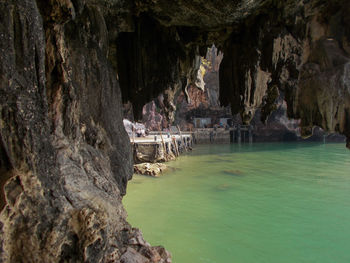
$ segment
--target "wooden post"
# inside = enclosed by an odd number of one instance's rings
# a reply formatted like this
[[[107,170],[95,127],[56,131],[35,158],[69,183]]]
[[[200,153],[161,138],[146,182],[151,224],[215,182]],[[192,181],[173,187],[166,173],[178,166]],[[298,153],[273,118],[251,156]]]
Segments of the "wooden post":
[[[171,140],[171,144],[173,144],[175,149],[175,154],[174,152],[175,156],[178,156],[178,151],[177,150],[176,143],[174,143],[174,140],[172,136],[171,130],[171,126],[169,124],[169,127],[168,127]]]
[[[166,149],[166,148],[162,134],[162,132],[160,126],[159,124],[160,138],[161,136],[161,138],[163,150],[165,159],[167,160],[166,154],[167,156]]]
[[[190,127],[190,146],[193,147],[193,142],[194,144],[193,140],[194,132],[192,132],[192,127]]]
[[[240,145],[241,141],[241,128],[240,124],[238,124],[237,129],[237,141]]]
[[[174,144],[175,148],[175,149],[177,156],[179,156],[179,152],[177,143],[176,138],[177,137],[172,137],[172,140]]]
[[[324,133],[323,136],[323,143],[326,144],[326,138],[328,134],[329,133]]]
[[[132,128],[132,143],[135,144],[135,130],[133,125]]]
[[[183,137],[181,131],[179,127],[179,125],[177,125],[177,129],[178,129],[181,141],[184,145],[185,151],[187,151],[186,144],[185,142],[184,144]]]
[[[179,156],[179,152],[176,139],[176,135],[175,137],[172,137],[171,128],[170,124],[169,127],[169,132],[171,139],[172,143],[174,144],[175,152],[175,156]]]
[[[251,144],[253,141],[252,127],[250,124],[249,129],[249,143]]]

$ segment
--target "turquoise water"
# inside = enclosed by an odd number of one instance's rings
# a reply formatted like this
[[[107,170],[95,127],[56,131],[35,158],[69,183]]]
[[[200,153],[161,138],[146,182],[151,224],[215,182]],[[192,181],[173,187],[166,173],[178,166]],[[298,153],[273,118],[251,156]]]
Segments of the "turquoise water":
[[[163,245],[171,252],[175,263],[194,263],[198,262],[223,263],[313,263],[350,263],[350,151],[346,149],[344,144],[286,143],[274,143],[272,144],[196,146],[193,152],[182,157],[168,165],[176,169],[160,178],[137,176],[129,183],[124,203],[129,215],[128,220],[133,226],[141,228],[147,241],[154,245]]]

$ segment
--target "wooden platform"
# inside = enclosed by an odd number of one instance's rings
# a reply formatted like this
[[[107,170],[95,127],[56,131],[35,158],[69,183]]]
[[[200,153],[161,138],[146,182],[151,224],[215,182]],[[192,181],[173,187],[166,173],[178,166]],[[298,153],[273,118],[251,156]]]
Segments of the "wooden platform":
[[[252,143],[253,141],[254,130],[253,126],[249,125],[237,125],[233,127],[221,128],[196,128],[193,134],[196,143],[236,143],[247,142]]]
[[[168,161],[174,159],[182,153],[191,149],[193,144],[193,138],[192,134],[179,134],[173,135],[154,133],[145,137],[131,137],[130,141],[133,148],[134,158],[134,163],[143,163],[147,162],[151,163]]]
[[[169,138],[167,134],[162,134],[162,136],[159,134],[154,133],[145,137],[140,137],[130,138],[130,142],[135,143],[148,143],[146,144],[157,143],[168,142],[172,142],[173,140],[174,139],[178,141],[178,140],[190,138],[192,141],[192,134],[173,135],[172,134]],[[162,139],[163,136],[163,141]]]

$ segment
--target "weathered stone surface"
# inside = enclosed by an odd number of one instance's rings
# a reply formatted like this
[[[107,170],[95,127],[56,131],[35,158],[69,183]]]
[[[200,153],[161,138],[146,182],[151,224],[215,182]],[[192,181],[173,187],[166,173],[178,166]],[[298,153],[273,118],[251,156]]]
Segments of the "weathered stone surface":
[[[168,0],[164,1],[136,1],[136,5],[140,11],[148,11],[161,22],[166,25],[171,25],[195,27],[206,29],[214,29],[226,25],[230,25],[249,16],[266,2],[268,1],[259,0],[251,1],[246,0],[240,1],[222,0],[224,1],[206,1],[202,0],[192,1],[175,1]]]
[[[176,108],[176,123],[180,125],[181,129],[186,130],[190,130],[194,127],[188,124],[193,122],[193,117],[211,117],[213,123],[219,122],[219,118],[225,116],[225,115],[230,116],[230,111],[229,107],[221,107],[219,99],[219,69],[223,56],[224,55],[213,46],[207,50],[206,57],[202,59],[200,68],[204,85],[203,89],[197,87],[191,84],[187,89],[187,94],[182,92],[175,98]]]
[[[214,122],[218,122],[219,118],[230,114],[230,108],[228,107],[224,108],[220,106],[219,95],[219,68],[223,55],[214,45],[210,49],[209,47],[205,58],[201,58],[200,70],[198,72],[197,82],[202,82],[195,85],[188,85],[185,91],[180,89],[172,90],[166,90],[165,94],[161,94],[155,99],[144,106],[142,114],[143,116],[143,121],[148,129],[157,131],[164,128],[168,128],[171,120],[183,130],[188,131],[193,129],[193,117],[203,117],[210,116]],[[164,103],[165,97],[172,106],[169,112],[169,106]],[[173,114],[170,118],[169,113]]]
[[[156,131],[163,130],[163,128],[168,127],[169,127],[170,123],[166,116],[164,101],[164,97],[163,94],[161,94],[155,99],[148,103],[143,107],[142,116],[142,122],[144,123],[148,130],[152,131]]]
[[[120,259],[120,262],[123,263],[149,263],[150,261],[145,257],[139,253],[134,249],[129,247],[125,253],[124,253]]]
[[[139,260],[147,262],[156,263],[171,263],[171,254],[166,250],[163,247],[157,246],[152,247],[149,243],[145,241],[140,230],[134,228],[132,231],[131,237],[129,241],[130,248],[129,246],[126,252],[122,257],[120,262],[122,262],[123,257],[131,262],[135,262],[132,260]],[[137,256],[132,256],[135,255]]]
[[[220,70],[221,102],[225,105],[231,104],[233,113],[241,113],[243,121],[249,122],[259,104],[264,104],[265,108],[264,117],[274,108],[273,103],[275,95],[274,86],[285,92],[286,99],[288,106],[288,116],[301,120],[301,132],[304,137],[311,136],[313,126],[317,125],[331,132],[339,132],[347,136],[349,142],[349,117],[348,113],[349,97],[349,91],[346,84],[348,76],[347,67],[350,54],[347,49],[349,36],[346,29],[349,22],[346,13],[349,8],[349,3],[345,1],[336,1],[322,5],[312,1],[307,4],[302,3],[296,4],[293,9],[288,3],[280,6],[280,13],[262,11],[258,16],[253,17],[239,26],[237,31],[233,32],[230,39],[225,45],[224,51],[225,55]]]
[[[132,177],[132,154],[127,135],[122,124],[120,89],[114,72],[107,59],[108,37],[105,20],[98,6],[86,4],[82,1],[52,1],[0,1],[0,157],[1,163],[0,262],[115,262],[129,246],[128,241],[134,232],[125,220],[126,216],[121,200],[126,188],[126,181]],[[78,11],[75,6],[78,2],[82,5]]]
[[[143,163],[139,164],[135,164],[134,167],[134,173],[143,175],[147,175],[155,177],[161,176],[167,169],[167,167],[165,164],[161,163]]]
[[[276,108],[272,113],[271,112],[266,120],[265,118],[263,110],[257,110],[254,117],[251,122],[254,128],[254,142],[279,141],[295,141],[300,139],[300,135],[299,120],[289,119],[287,116],[287,105],[282,96],[277,99],[277,104],[273,104]]]
[[[263,111],[259,109],[256,112],[254,117],[251,122],[254,128],[254,142],[281,141],[295,141],[299,140],[304,141],[316,141],[335,142],[345,142],[346,137],[337,133],[333,133],[329,134],[322,129],[317,126],[313,127],[313,133],[311,137],[305,138],[301,138],[300,120],[293,119],[287,118],[287,105],[283,98],[283,94],[277,99],[277,103],[273,105],[277,108],[265,119],[263,115]],[[264,121],[263,123],[262,118]]]

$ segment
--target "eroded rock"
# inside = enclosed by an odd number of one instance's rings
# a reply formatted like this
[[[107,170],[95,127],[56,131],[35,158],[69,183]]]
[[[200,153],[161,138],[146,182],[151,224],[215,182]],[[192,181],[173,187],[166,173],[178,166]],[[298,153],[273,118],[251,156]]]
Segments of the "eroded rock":
[[[122,125],[120,89],[113,69],[107,60],[108,34],[104,16],[99,6],[82,1],[52,1],[13,0],[0,2],[0,119],[1,208],[0,217],[0,262],[95,262],[115,262],[129,246],[132,229],[125,219],[126,215],[121,200],[126,188],[126,182],[132,177],[132,153],[128,137]]]
[[[165,164],[161,163],[143,163],[139,164],[135,164],[134,167],[134,171],[136,174],[147,175],[155,177],[161,176],[167,169],[167,167]]]
[[[120,259],[120,262],[123,263],[149,263],[150,261],[145,257],[134,249],[129,247],[125,253],[124,253]]]

